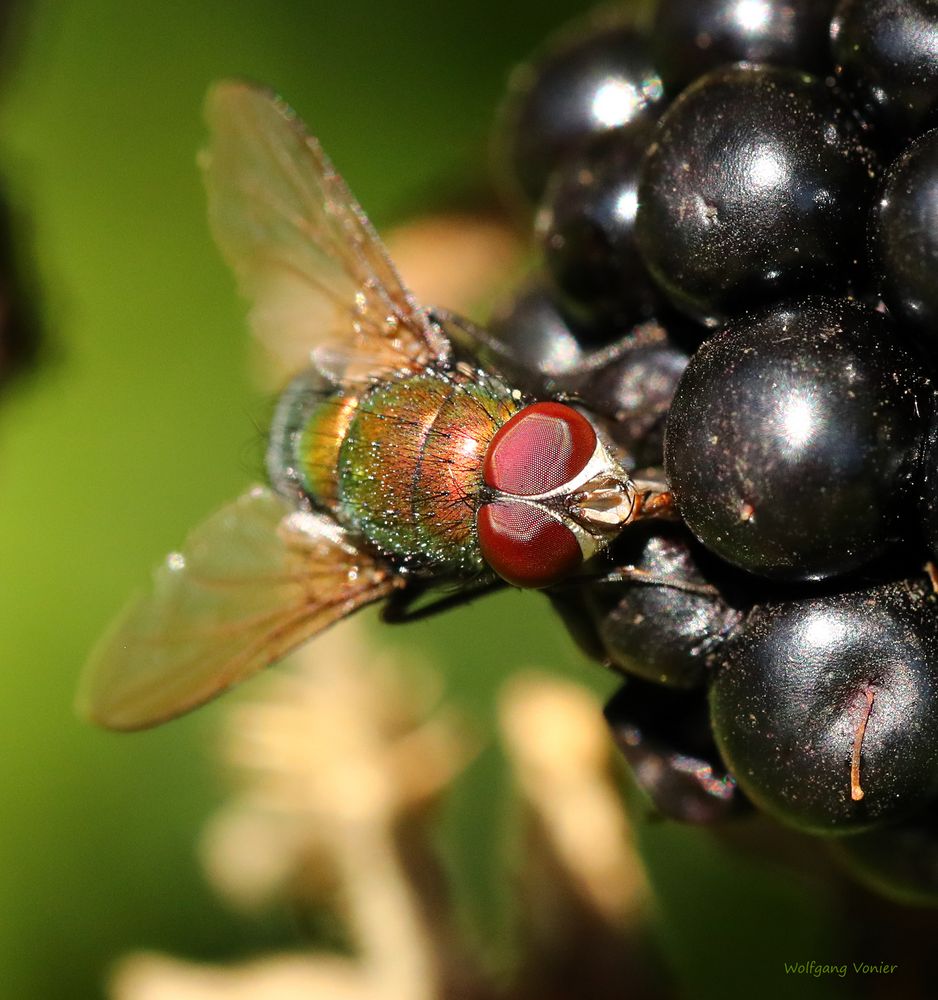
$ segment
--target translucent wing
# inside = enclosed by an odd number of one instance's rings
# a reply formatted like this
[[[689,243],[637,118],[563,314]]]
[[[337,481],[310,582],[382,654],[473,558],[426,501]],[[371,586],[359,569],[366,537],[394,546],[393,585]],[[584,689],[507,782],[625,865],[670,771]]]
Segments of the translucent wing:
[[[349,543],[342,529],[321,515],[295,511],[273,492],[258,487],[217,512],[192,533],[182,551],[171,554],[154,575],[151,590],[127,609],[93,651],[79,693],[79,710],[91,720],[111,729],[129,730],[152,726],[196,707],[278,659],[302,641],[368,603],[388,596],[397,581],[389,572]]]
[[[377,235],[340,176],[293,112],[272,93],[240,81],[224,81],[211,88],[205,105],[211,140],[200,158],[208,194],[210,223],[216,242],[238,278],[241,291],[254,302],[250,320],[257,335],[277,352],[293,353],[290,344],[302,343],[327,372],[350,382],[422,367],[445,356],[447,345],[402,284]]]

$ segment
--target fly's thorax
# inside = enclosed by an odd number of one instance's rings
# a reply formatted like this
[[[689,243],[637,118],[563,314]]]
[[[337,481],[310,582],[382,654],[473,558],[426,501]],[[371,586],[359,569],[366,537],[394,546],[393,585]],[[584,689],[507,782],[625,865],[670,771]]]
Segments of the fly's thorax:
[[[520,407],[519,399],[498,381],[475,372],[438,373],[429,372],[375,385],[359,401],[339,452],[338,471],[339,517],[402,566],[464,576],[485,570],[476,535],[475,517],[479,505],[485,455],[496,432]]]

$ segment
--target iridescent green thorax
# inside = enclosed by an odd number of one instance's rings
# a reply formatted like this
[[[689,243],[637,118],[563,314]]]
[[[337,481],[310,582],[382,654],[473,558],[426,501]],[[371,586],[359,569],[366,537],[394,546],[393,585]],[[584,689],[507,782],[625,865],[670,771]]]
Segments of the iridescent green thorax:
[[[482,376],[427,373],[373,386],[359,401],[338,456],[338,518],[404,566],[469,576],[485,568],[474,532],[485,452],[496,431],[521,405],[500,382]]]

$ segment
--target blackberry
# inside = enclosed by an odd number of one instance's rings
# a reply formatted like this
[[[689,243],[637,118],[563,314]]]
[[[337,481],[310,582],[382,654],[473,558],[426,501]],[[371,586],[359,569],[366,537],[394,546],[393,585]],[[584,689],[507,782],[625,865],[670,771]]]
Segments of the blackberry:
[[[828,40],[828,25],[836,0],[761,0],[755,3],[741,3],[737,0],[666,0],[658,5],[653,30],[653,50],[668,92],[676,94],[695,78],[723,64],[742,61],[792,67],[822,74],[827,72],[832,62]]]
[[[894,148],[938,124],[938,5],[932,0],[840,0],[831,25],[832,48],[839,83],[848,93],[858,113],[882,135],[885,145]]]
[[[911,144],[889,168],[873,210],[873,239],[874,265],[880,273],[882,295],[891,310],[919,335],[933,354],[938,347],[938,283],[934,280],[938,269],[938,128]]]
[[[629,680],[613,697],[605,708],[605,715],[615,741],[631,769],[633,777],[660,815],[681,822],[707,825],[746,812],[748,803],[722,761],[712,739],[707,721],[705,700],[698,694],[678,693],[636,680]]]
[[[938,601],[928,581],[910,580],[870,588],[756,606],[728,645],[710,691],[711,718],[716,742],[736,779],[754,803],[785,822],[812,833],[829,834],[858,831],[900,819],[924,807],[938,792]]]
[[[605,132],[628,129],[654,121],[664,102],[663,86],[652,60],[647,36],[625,18],[603,17],[571,27],[555,37],[528,63],[514,70],[501,112],[497,139],[503,184],[520,200],[533,207],[541,198],[551,172],[569,155],[580,151],[590,139]]]
[[[594,623],[607,664],[634,676],[675,689],[691,689],[702,686],[715,655],[720,651],[723,639],[737,622],[740,614],[718,588],[710,583],[699,563],[700,558],[686,532],[675,526],[656,526],[654,530],[637,530],[617,544],[609,558],[623,573],[623,583],[603,582],[583,585],[584,604]]]
[[[828,291],[848,287],[862,257],[865,214],[844,207],[870,202],[876,175],[874,154],[864,144],[857,124],[822,81],[805,73],[773,67],[741,65],[716,70],[693,83],[664,114],[643,164],[636,227],[637,241],[649,270],[678,308],[713,325],[732,313],[800,291]]]
[[[652,133],[651,127],[610,132],[595,139],[582,154],[566,161],[553,176],[537,216],[536,235],[555,289],[566,313],[586,327],[625,328],[655,315],[657,302],[654,285],[644,266],[635,241],[639,169]]]
[[[667,425],[665,455],[667,475],[682,516],[699,539],[722,558],[753,573],[781,579],[820,579],[853,570],[883,553],[911,518],[903,518],[925,429],[927,380],[919,363],[901,343],[893,325],[883,314],[845,299],[809,298],[740,319],[706,342],[692,359],[675,393]]]

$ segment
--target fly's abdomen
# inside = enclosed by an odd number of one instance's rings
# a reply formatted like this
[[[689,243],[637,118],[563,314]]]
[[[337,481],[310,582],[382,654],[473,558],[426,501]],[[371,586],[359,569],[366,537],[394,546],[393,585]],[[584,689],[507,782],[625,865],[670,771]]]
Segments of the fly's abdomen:
[[[340,450],[355,416],[359,401],[358,397],[335,392],[313,409],[298,442],[298,449],[304,477],[304,486],[315,504],[334,513],[339,509],[338,481],[338,466]]]
[[[340,519],[402,565],[467,576],[485,568],[474,531],[485,452],[497,429],[517,410],[517,403],[497,382],[426,374],[374,386],[358,403],[339,452],[337,489]]]
[[[292,380],[280,397],[273,417],[267,454],[267,472],[274,487],[289,498],[304,497],[316,507],[335,515],[338,511],[338,472],[339,452],[355,413],[359,400],[357,396],[341,390],[311,368]]]

